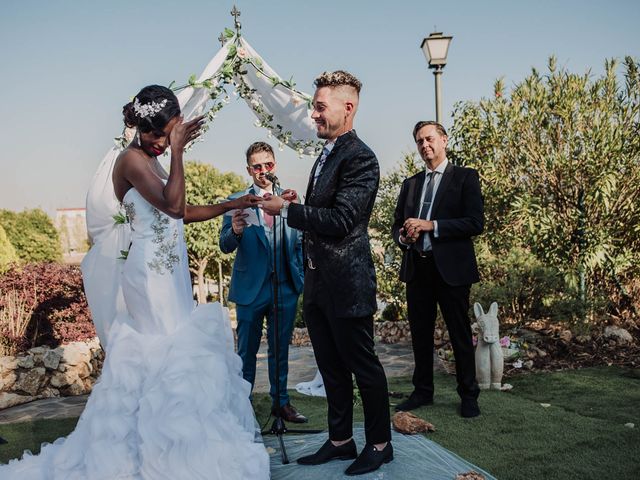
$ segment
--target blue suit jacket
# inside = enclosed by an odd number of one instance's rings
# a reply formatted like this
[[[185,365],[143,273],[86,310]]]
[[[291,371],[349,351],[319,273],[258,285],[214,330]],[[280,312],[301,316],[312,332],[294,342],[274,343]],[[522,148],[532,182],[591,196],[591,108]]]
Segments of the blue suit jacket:
[[[272,270],[270,251],[270,246],[264,228],[260,226],[250,226],[245,228],[239,241],[233,232],[231,216],[225,214],[219,242],[221,250],[225,253],[230,253],[237,249],[237,254],[234,262],[229,293],[229,300],[241,305],[250,305],[255,299],[266,278]],[[284,221],[285,246],[283,262],[286,274],[295,292],[299,295],[303,290],[304,273],[302,251],[301,231],[289,227]],[[235,193],[228,198],[232,199],[250,193],[254,193],[253,186],[244,191]],[[255,207],[259,219],[262,223],[262,217]]]

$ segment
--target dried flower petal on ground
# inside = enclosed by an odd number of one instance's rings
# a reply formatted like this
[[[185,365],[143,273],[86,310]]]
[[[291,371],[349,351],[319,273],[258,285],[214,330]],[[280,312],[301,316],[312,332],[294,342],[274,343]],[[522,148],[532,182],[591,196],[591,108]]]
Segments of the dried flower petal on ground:
[[[473,471],[468,471],[470,472],[467,472],[456,475],[455,480],[485,480],[485,477],[481,474],[477,472]]]
[[[397,412],[392,418],[392,423],[395,430],[404,434],[411,434],[431,432],[435,431],[434,425],[424,420],[409,412]]]

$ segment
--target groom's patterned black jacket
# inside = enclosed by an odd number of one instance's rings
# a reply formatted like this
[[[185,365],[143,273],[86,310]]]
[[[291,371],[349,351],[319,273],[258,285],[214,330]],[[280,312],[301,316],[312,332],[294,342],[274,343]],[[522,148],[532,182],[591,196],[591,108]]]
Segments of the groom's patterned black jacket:
[[[312,182],[318,162],[317,160],[310,175],[305,204],[291,204],[288,211],[288,225],[304,231],[305,239],[304,246],[307,265],[310,259],[332,294],[336,317],[361,317],[372,315],[376,310],[376,279],[367,230],[379,183],[379,166],[375,153],[357,137],[355,129],[338,137],[323,166],[315,187]]]

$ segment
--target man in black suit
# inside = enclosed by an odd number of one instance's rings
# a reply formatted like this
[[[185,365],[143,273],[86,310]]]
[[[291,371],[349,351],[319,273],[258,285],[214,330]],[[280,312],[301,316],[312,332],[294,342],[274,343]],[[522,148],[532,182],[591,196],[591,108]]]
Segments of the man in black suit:
[[[415,364],[413,378],[414,390],[407,400],[397,405],[396,410],[406,411],[434,403],[433,367],[434,330],[438,304],[448,330],[456,362],[457,391],[461,398],[460,414],[464,417],[474,417],[480,414],[478,403],[479,389],[476,381],[474,351],[468,310],[471,284],[479,281],[479,277],[472,238],[482,232],[484,223],[483,202],[477,170],[452,165],[446,158],[447,134],[442,125],[432,121],[421,121],[416,124],[413,134],[418,150],[426,165],[426,170],[405,180],[402,185],[394,217],[393,238],[403,251],[400,279],[406,284],[408,310]]]
[[[304,290],[304,316],[327,394],[329,439],[316,453],[298,459],[300,464],[315,465],[334,459],[357,459],[345,470],[350,476],[371,472],[393,459],[387,382],[384,371],[374,351],[373,316],[376,310],[376,279],[367,230],[379,182],[379,166],[376,156],[357,136],[353,127],[353,120],[357,109],[361,84],[352,74],[342,71],[324,73],[315,80],[314,110],[312,116],[317,126],[318,137],[326,140],[322,153],[311,171],[305,205],[287,202],[278,196],[262,203],[264,210],[273,215],[279,214],[287,218],[288,226],[304,231],[304,248],[306,259]],[[365,417],[366,444],[359,456],[352,435],[353,400],[352,373],[360,391]]]

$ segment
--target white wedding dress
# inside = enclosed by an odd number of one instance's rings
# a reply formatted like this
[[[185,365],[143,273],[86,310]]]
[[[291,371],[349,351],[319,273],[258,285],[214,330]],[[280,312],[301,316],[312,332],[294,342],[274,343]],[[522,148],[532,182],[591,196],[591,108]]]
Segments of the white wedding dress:
[[[105,479],[191,480],[195,479],[254,480],[269,478],[269,458],[257,432],[257,426],[249,398],[250,386],[241,376],[241,360],[234,352],[232,331],[226,313],[219,303],[194,306],[181,220],[172,219],[149,204],[134,188],[126,193],[123,203],[129,219],[131,246],[126,260],[107,259],[99,241],[94,247],[101,255],[103,264],[120,265],[112,271],[92,263],[91,253],[83,268],[88,296],[94,316],[102,319],[98,331],[107,347],[104,367],[75,430],[69,435],[43,447],[39,455],[25,454],[22,460],[14,460],[0,468],[0,479],[40,480],[47,479]],[[98,290],[112,294],[118,289],[124,301],[120,307],[113,307],[114,302],[96,301],[93,294]],[[121,288],[113,289],[108,276],[121,275]],[[115,316],[107,326],[106,311]]]

